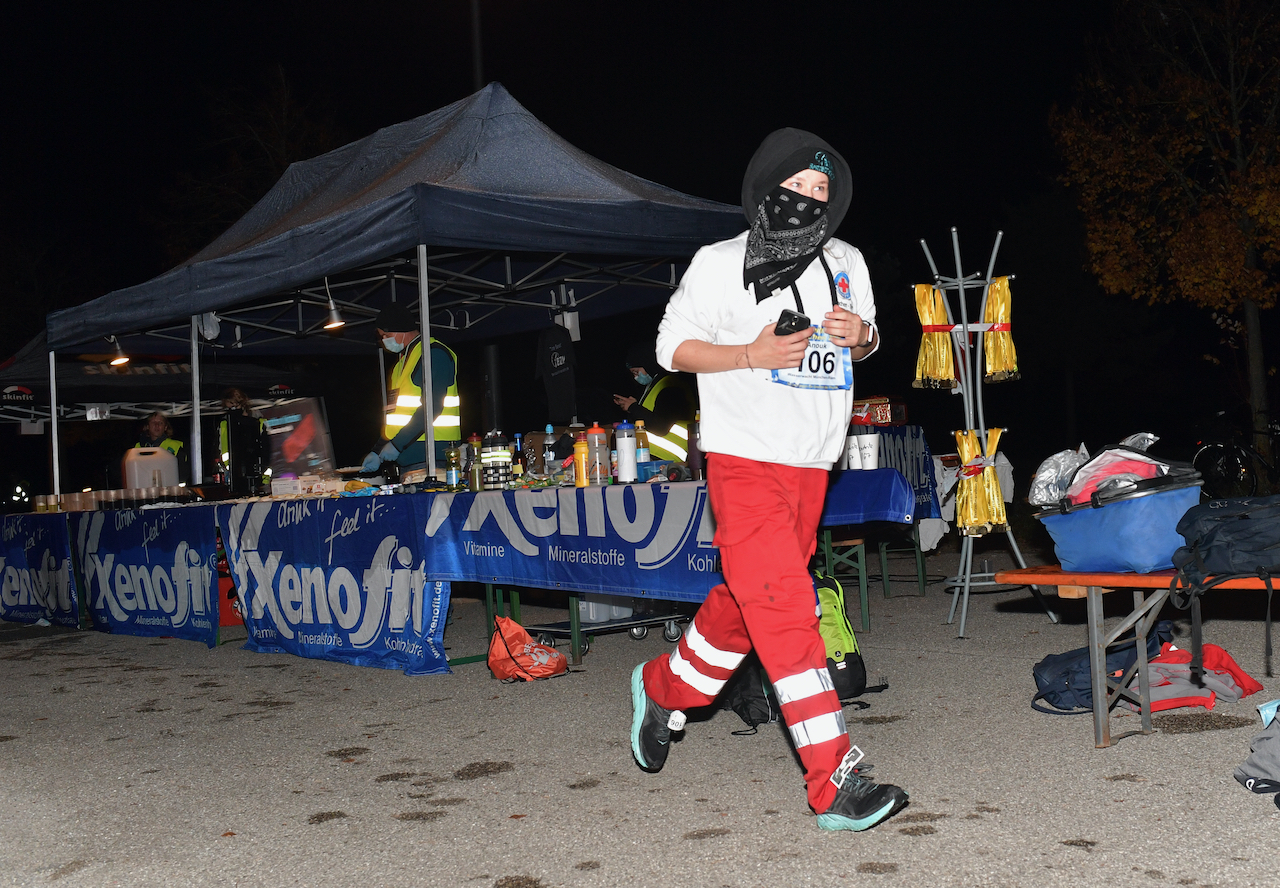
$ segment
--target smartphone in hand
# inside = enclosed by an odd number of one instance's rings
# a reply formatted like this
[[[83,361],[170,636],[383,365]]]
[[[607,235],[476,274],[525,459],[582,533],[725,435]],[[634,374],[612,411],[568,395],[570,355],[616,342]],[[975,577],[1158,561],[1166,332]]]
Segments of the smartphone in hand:
[[[787,335],[808,329],[811,325],[810,319],[804,315],[789,309],[783,309],[774,330],[775,334],[779,336]]]

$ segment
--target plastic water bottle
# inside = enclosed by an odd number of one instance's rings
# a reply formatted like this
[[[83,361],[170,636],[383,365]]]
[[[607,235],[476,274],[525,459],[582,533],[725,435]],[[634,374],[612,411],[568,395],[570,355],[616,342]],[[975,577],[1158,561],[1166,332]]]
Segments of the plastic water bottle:
[[[637,481],[636,428],[629,422],[625,421],[615,426],[615,437],[617,446],[618,462],[618,469],[617,478],[619,483],[633,483]]]
[[[646,463],[651,460],[648,436],[644,424],[644,420],[637,420],[635,424],[636,428],[636,458],[638,463]]]
[[[447,449],[446,454],[445,483],[450,490],[460,490],[464,488],[461,455],[457,446],[452,446]]]
[[[573,454],[574,477],[575,487],[585,487],[589,485],[588,466],[590,447],[585,430],[576,433]]]
[[[548,423],[545,427],[545,436],[543,440],[542,454],[543,462],[543,473],[548,476],[554,474],[557,467],[557,463],[554,452],[555,443],[557,439],[554,433],[554,428],[552,424]]]
[[[587,439],[589,448],[587,468],[588,472],[588,480],[591,485],[603,486],[611,482],[608,439],[608,433],[596,422],[587,431]]]
[[[468,439],[468,443],[471,449],[471,461],[468,468],[468,489],[473,492],[480,492],[484,486],[483,481],[481,452],[482,440],[478,433],[473,432]]]

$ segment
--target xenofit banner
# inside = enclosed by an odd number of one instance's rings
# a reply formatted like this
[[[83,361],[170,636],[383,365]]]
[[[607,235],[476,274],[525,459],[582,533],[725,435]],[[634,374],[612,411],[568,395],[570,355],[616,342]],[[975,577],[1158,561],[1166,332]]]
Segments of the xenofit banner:
[[[881,426],[876,429],[880,437],[879,456],[881,466],[896,468],[902,473],[915,492],[917,518],[941,518],[941,511],[933,474],[932,458],[921,426],[907,425],[903,426]]]
[[[432,496],[426,527],[426,562],[428,575],[436,579],[510,583],[541,588],[637,595],[653,594],[668,600],[702,602],[711,588],[722,582],[718,552],[713,545],[714,530],[704,481],[457,494],[445,493]]]
[[[62,513],[3,516],[0,520],[0,619],[13,622],[33,623],[41,619],[72,628],[79,626],[79,598],[72,569],[66,515]]]
[[[443,646],[443,631],[449,603],[449,583],[426,583],[424,570],[422,497],[402,496],[299,500],[218,506],[218,521],[237,588],[246,609],[247,649],[263,652],[281,652],[421,674],[450,672]]]
[[[107,632],[140,636],[168,636],[202,642],[213,648],[217,644],[218,606],[216,599],[216,529],[212,507],[182,508],[75,513],[70,517],[86,588],[86,598],[94,627]]]

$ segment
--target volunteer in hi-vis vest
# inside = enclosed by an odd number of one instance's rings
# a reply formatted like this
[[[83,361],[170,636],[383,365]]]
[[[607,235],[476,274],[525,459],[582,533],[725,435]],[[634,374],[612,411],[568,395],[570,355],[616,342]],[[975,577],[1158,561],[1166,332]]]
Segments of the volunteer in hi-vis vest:
[[[644,420],[649,441],[651,459],[686,462],[690,429],[696,410],[696,397],[686,374],[668,372],[658,364],[652,343],[638,343],[628,350],[626,360],[627,366],[636,382],[645,388],[639,399],[617,394],[613,396],[614,402],[625,411],[628,421]]]
[[[375,323],[382,346],[400,357],[390,376],[382,438],[385,443],[367,455],[362,465],[363,471],[376,471],[383,462],[394,462],[405,468],[421,466],[427,462],[425,428],[426,416],[422,396],[422,343],[416,319],[401,305],[393,303],[379,313]],[[430,344],[432,391],[432,420],[437,462],[443,461],[446,450],[461,439],[460,408],[456,379],[457,357],[447,346],[432,338]]]
[[[184,484],[189,481],[190,473],[188,454],[183,442],[174,437],[174,431],[168,418],[162,412],[155,412],[146,419],[140,430],[139,439],[133,448],[158,448],[167,450],[177,457],[179,469],[179,481]]]

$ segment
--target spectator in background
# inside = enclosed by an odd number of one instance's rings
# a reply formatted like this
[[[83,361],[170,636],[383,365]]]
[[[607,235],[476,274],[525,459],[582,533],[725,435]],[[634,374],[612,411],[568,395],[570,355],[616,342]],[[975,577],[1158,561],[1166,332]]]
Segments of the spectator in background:
[[[639,399],[614,393],[613,400],[626,414],[629,422],[643,421],[648,435],[652,459],[684,462],[687,458],[689,432],[695,416],[697,400],[690,378],[687,374],[669,372],[658,363],[653,341],[644,341],[631,346],[626,355],[626,364],[633,378],[644,389]]]
[[[163,412],[157,411],[148,416],[141,427],[135,448],[155,448],[164,449],[177,456],[179,467],[179,483],[188,483],[190,476],[189,456],[184,442],[176,438],[171,422]]]

